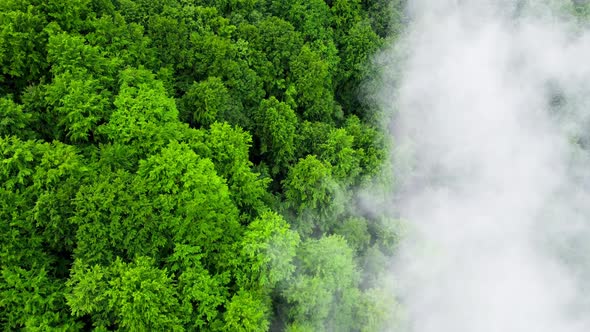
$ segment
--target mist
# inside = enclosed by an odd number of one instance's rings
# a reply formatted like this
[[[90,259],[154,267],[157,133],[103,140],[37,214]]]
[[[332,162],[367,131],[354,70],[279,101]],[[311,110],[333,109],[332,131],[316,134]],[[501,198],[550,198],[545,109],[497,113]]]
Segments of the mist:
[[[415,0],[408,3],[409,22],[405,33],[379,56],[381,87],[374,97],[384,111],[387,127],[392,133],[392,164],[397,184],[385,205],[366,204],[368,209],[399,215],[407,224],[409,230],[400,245],[399,253],[392,261],[391,280],[395,280],[397,297],[407,314],[406,329],[413,332],[567,332],[590,331],[587,284],[590,249],[590,186],[587,138],[590,134],[590,31],[570,12],[571,2],[549,1],[487,1]]]

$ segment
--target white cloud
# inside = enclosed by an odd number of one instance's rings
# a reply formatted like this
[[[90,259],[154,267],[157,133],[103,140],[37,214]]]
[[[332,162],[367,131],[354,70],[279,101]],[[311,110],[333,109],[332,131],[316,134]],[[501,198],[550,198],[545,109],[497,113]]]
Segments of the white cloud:
[[[417,0],[409,3],[410,23],[404,37],[381,55],[384,83],[376,98],[390,114],[397,150],[412,150],[414,170],[399,184],[405,195],[396,208],[416,231],[405,240],[394,263],[395,278],[400,282],[400,296],[409,313],[411,330],[417,332],[566,332],[590,331],[588,308],[583,307],[582,277],[590,251],[577,237],[584,236],[590,241],[590,204],[587,179],[588,158],[572,145],[572,141],[589,130],[590,98],[590,33],[578,28],[574,19],[555,10],[561,5],[555,2],[519,8],[515,1]],[[551,96],[558,91],[564,96],[551,104]]]

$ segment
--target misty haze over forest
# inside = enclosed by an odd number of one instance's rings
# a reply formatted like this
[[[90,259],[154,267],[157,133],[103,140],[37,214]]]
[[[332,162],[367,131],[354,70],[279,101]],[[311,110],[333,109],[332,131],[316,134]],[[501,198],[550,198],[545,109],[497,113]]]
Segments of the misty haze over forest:
[[[404,34],[377,57],[382,67],[382,87],[376,95],[393,133],[393,172],[398,178],[398,186],[391,199],[397,203],[390,209],[367,204],[366,209],[382,209],[400,215],[410,228],[392,262],[391,277],[397,281],[396,291],[407,315],[407,328],[411,331],[587,331],[590,327],[588,298],[590,214],[588,141],[590,108],[590,32],[587,28],[586,9],[565,1],[417,1],[408,3],[409,23]]]

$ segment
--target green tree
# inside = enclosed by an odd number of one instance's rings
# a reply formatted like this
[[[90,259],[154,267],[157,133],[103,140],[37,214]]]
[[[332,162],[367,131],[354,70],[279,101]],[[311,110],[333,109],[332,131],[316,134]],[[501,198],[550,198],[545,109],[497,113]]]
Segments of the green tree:
[[[83,181],[85,171],[75,148],[58,142],[50,144],[33,141],[23,141],[13,136],[0,137],[0,153],[2,157],[0,168],[0,257],[2,264],[0,279],[0,327],[5,330],[25,329],[73,329],[80,326],[69,315],[63,295],[63,280],[68,274],[69,255],[73,245],[72,236],[75,231],[67,221],[73,212],[70,199]]]
[[[50,28],[56,30],[51,32],[46,46],[47,50],[47,59],[51,68],[51,73],[55,75],[65,74],[78,75],[85,75],[90,74],[96,76],[102,85],[110,87],[116,82],[116,74],[121,68],[122,63],[120,59],[116,57],[112,57],[98,46],[89,45],[85,36],[80,34],[64,32],[50,24]]]
[[[237,238],[240,232],[240,226],[238,222],[238,211],[231,199],[227,185],[224,179],[217,175],[212,162],[208,159],[201,159],[185,144],[171,142],[159,155],[155,155],[140,163],[138,175],[142,179],[148,195],[154,198],[151,201],[158,211],[163,220],[165,225],[169,232],[174,243],[189,244],[200,246],[205,254],[212,257],[207,261],[208,266],[221,268],[227,264],[230,246]]]
[[[386,0],[364,0],[363,5],[366,9],[371,22],[371,25],[376,34],[383,38],[391,36],[394,37],[398,36],[403,30],[404,10],[407,0],[396,0],[392,1]]]
[[[273,165],[271,169],[271,174],[276,175],[283,170],[286,170],[294,159],[295,149],[295,142],[297,122],[297,118],[295,113],[286,103],[280,102],[272,96],[270,99],[263,100],[256,114],[255,118],[260,141],[260,153],[264,156],[269,156],[265,159],[268,164]]]
[[[181,103],[184,113],[181,117],[186,119],[185,121],[191,124],[207,127],[219,119],[226,120],[226,113],[231,110],[231,95],[221,79],[217,77],[208,77],[205,81],[193,83],[181,100]]]
[[[345,126],[346,132],[350,135],[354,137],[353,143],[353,147],[356,151],[360,159],[360,163],[362,166],[361,174],[363,177],[363,182],[378,175],[382,168],[382,164],[386,159],[386,152],[388,145],[386,138],[382,132],[376,128],[365,123],[362,123],[358,117],[352,115],[347,118]]]
[[[345,129],[335,129],[330,132],[325,142],[319,145],[319,158],[324,161],[332,165],[333,175],[335,178],[346,184],[354,183],[355,177],[361,172],[359,153],[353,147],[354,137],[349,135],[348,134]]]
[[[0,83],[5,93],[17,93],[28,84],[39,79],[45,72],[48,67],[46,57],[46,45],[47,35],[45,31],[47,23],[47,18],[38,6],[34,6],[30,1],[7,0],[0,3]],[[15,85],[9,88],[10,83]]]
[[[280,18],[271,16],[258,23],[260,37],[252,42],[253,47],[263,52],[274,68],[272,76],[276,80],[284,80],[285,74],[289,67],[289,60],[296,56],[299,52],[303,44],[302,36],[294,28],[292,24]]]
[[[123,64],[136,68],[142,66],[155,71],[162,62],[157,57],[156,49],[152,46],[153,42],[146,35],[144,26],[134,22],[127,22],[124,16],[120,12],[113,11],[113,12],[90,21],[91,27],[91,31],[84,36],[89,45],[100,48],[104,53],[116,56]],[[106,5],[98,8],[105,9]]]
[[[143,255],[156,256],[159,250],[167,245],[168,241],[159,229],[160,218],[149,200],[141,196],[145,190],[140,184],[134,183],[132,174],[122,171],[114,173],[106,173],[96,177],[94,183],[82,187],[76,196],[74,202],[76,210],[71,222],[77,226],[75,256],[86,264],[107,264],[119,256],[130,260],[137,255]]]
[[[317,331],[326,331],[330,330],[349,331],[354,326],[353,322],[356,308],[356,304],[361,294],[357,288],[360,278],[360,274],[353,258],[353,252],[344,239],[338,236],[327,236],[318,240],[310,239],[302,243],[297,256],[299,269],[295,278],[283,292],[283,295],[290,305],[289,315],[292,322],[297,326],[303,326],[307,325]]]
[[[36,194],[31,188],[33,184],[33,175],[39,159],[42,154],[42,144],[35,141],[23,141],[13,136],[7,137],[0,137],[0,152],[2,156],[2,162],[0,166],[0,180],[1,185],[0,194],[1,203],[0,207],[1,233],[0,231],[2,249],[0,253],[3,265],[7,267],[16,266],[30,267],[34,265],[41,266],[48,264],[52,260],[41,250],[44,239],[31,221],[33,208]]]
[[[179,303],[176,288],[166,269],[159,269],[154,266],[154,261],[144,257],[139,257],[130,263],[126,263],[119,259],[115,260],[112,264],[105,266],[98,265],[90,266],[78,261],[74,264],[68,284],[70,292],[65,296],[74,316],[91,315],[94,327],[104,329],[112,327],[125,331],[154,330],[180,331],[184,330],[181,323],[184,314]]]
[[[330,164],[320,161],[315,156],[311,155],[301,160],[294,166],[290,170],[283,184],[286,202],[286,206],[291,210],[294,216],[295,227],[303,236],[308,236],[317,231],[324,232],[329,230],[340,215],[344,212],[345,208],[342,189],[338,183],[332,176],[332,168]]]
[[[227,310],[224,315],[225,317],[225,324],[222,330],[226,331],[247,332],[261,332],[268,331],[269,325],[269,307],[265,298],[253,292],[241,291],[232,297],[230,302],[227,306]]]
[[[287,13],[289,21],[293,24],[296,29],[301,32],[306,42],[311,42],[316,40],[329,41],[333,40],[333,31],[331,26],[332,22],[332,14],[329,7],[324,0],[312,0],[308,1],[300,0],[296,0],[290,3],[290,7]]]
[[[24,107],[14,102],[11,95],[9,95],[4,97],[0,98],[0,136],[10,136],[12,135],[23,138],[31,138],[35,134],[30,128],[32,122],[32,114],[25,111]]]
[[[83,329],[83,324],[70,315],[66,302],[64,285],[62,281],[51,276],[44,267],[36,267],[29,269],[22,268],[15,266],[3,266],[0,272],[0,328],[5,331],[14,330],[61,330],[66,331]]]
[[[360,111],[363,107],[358,98],[360,94],[359,86],[366,77],[375,77],[377,74],[376,69],[370,61],[370,56],[375,53],[382,44],[382,41],[377,34],[373,31],[369,21],[365,19],[354,23],[345,35],[341,36],[339,46],[341,60],[336,80],[337,84],[336,94],[336,98],[342,105],[345,111],[358,114],[362,114]]]
[[[349,31],[347,35],[343,37],[341,44],[341,71],[340,78],[345,79],[351,77],[358,80],[363,78],[371,64],[369,60],[370,55],[374,53],[381,45],[381,40],[372,29],[368,20],[363,20],[354,24]]]
[[[93,141],[99,139],[97,130],[99,125],[108,119],[112,111],[112,92],[115,86],[116,75],[121,65],[121,60],[115,57],[110,57],[98,47],[89,45],[85,37],[77,34],[62,32],[50,34],[47,46],[47,56],[53,76],[51,83],[41,85],[39,93],[44,97],[39,102],[39,127],[44,133],[46,137],[72,143]]]
[[[178,286],[179,300],[182,306],[183,311],[187,313],[184,322],[187,329],[201,330],[205,330],[211,327],[223,325],[220,309],[229,299],[230,293],[229,289],[230,275],[229,271],[213,274],[208,271],[202,264],[203,253],[199,246],[180,244],[176,244],[174,248],[174,252],[167,260],[167,264],[175,274]]]
[[[233,127],[227,124],[214,123],[211,127],[205,139],[203,155],[211,159],[215,165],[215,169],[219,175],[227,179],[227,183],[230,190],[230,195],[235,204],[240,210],[252,215],[256,215],[258,211],[264,207],[264,199],[266,195],[266,188],[268,184],[268,179],[261,178],[259,174],[252,171],[252,163],[249,159],[249,150],[252,140],[250,134],[238,127]]]
[[[73,243],[72,237],[74,230],[67,221],[73,214],[71,199],[85,179],[87,169],[84,165],[75,147],[56,142],[52,144],[33,141],[21,141],[13,136],[1,140],[3,158],[2,177],[5,183],[3,190],[2,197],[6,206],[3,212],[5,220],[4,226],[10,225],[15,228],[7,234],[5,245],[15,245],[7,252],[20,256],[28,251],[20,252],[16,249],[27,244],[18,242],[29,236],[41,236],[44,245],[58,252],[65,250],[71,250]],[[24,259],[30,263],[37,261],[33,256]],[[39,240],[32,240],[30,247],[34,248],[34,243]],[[19,233],[26,237],[19,240]],[[10,239],[10,233],[15,237]]]
[[[308,45],[304,45],[301,49],[300,53],[291,61],[292,81],[297,92],[297,101],[301,115],[306,120],[314,121],[330,122],[333,120],[335,107],[333,98],[332,85],[332,78],[329,69],[328,63],[323,60],[319,54],[311,49]]]
[[[361,0],[333,0],[330,8],[332,12],[333,18],[333,24],[334,30],[338,32],[340,37],[345,34],[358,22],[362,20],[364,12],[361,9]]]
[[[112,261],[118,256],[132,258],[136,256],[145,256],[165,258],[173,244],[195,245],[202,248],[207,268],[222,268],[231,254],[228,250],[239,234],[238,212],[230,198],[228,189],[224,180],[217,175],[211,160],[199,158],[187,145],[173,142],[159,153],[141,161],[136,176],[121,171],[98,179],[96,183],[81,189],[76,198],[76,213],[72,221],[78,225],[76,256],[86,263],[102,263]]]
[[[167,96],[167,92],[162,82],[156,79],[154,74],[144,69],[135,69],[129,68],[120,73],[121,84],[119,92],[114,101],[115,110],[110,114],[108,122],[99,126],[98,131],[101,135],[105,135],[107,140],[115,144],[129,145],[133,147],[128,158],[136,160],[157,151],[170,140],[178,138],[181,133],[181,126],[178,120],[179,115],[174,99]]]
[[[287,222],[278,214],[268,211],[248,225],[241,241],[237,243],[240,260],[237,263],[237,269],[243,272],[237,279],[241,286],[255,289],[262,288],[268,292],[280,283],[288,281],[295,270],[294,259],[300,239],[297,233],[289,229]]]
[[[358,217],[351,217],[346,219],[339,223],[335,226],[334,233],[343,237],[351,248],[355,250],[355,253],[363,253],[368,247],[370,243],[371,239],[371,235],[368,228],[367,222],[364,218]]]
[[[46,99],[50,112],[54,112],[54,118],[58,120],[56,131],[54,137],[63,141],[70,142],[85,142],[93,139],[99,123],[105,120],[110,112],[110,96],[108,92],[101,83],[90,75],[79,73],[74,75],[67,71],[66,73],[55,76],[53,82],[46,89]]]
[[[321,152],[320,147],[327,139],[330,132],[337,128],[332,124],[318,121],[309,122],[311,121],[301,121],[297,129],[298,135],[296,145],[298,148],[296,152],[298,158],[303,158],[310,154],[317,155]]]

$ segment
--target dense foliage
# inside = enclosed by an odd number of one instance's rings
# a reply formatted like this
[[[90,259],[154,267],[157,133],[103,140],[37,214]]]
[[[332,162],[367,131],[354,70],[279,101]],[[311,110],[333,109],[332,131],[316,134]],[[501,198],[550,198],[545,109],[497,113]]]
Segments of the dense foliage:
[[[383,309],[392,305],[390,295],[380,289],[374,275],[395,243],[395,233],[382,222],[355,214],[353,190],[375,177],[385,156],[385,143],[368,106],[359,99],[359,85],[373,70],[369,58],[400,29],[400,4],[374,0],[2,0],[0,8],[0,330],[46,330],[201,331],[376,331],[389,317]]]

